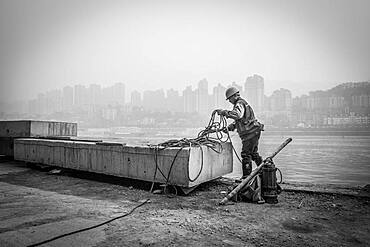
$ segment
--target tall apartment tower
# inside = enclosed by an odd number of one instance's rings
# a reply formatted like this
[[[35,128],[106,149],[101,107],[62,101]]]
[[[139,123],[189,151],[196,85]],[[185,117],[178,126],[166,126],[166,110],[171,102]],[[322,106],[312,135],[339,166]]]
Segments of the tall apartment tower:
[[[139,92],[135,90],[135,92],[134,90],[131,94],[131,104],[132,106],[136,106],[138,107],[142,105],[141,95],[140,92]]]
[[[113,101],[118,104],[120,105],[124,105],[125,103],[125,84],[121,83],[117,83],[112,86],[113,94]]]
[[[53,113],[54,112],[58,112],[62,111],[62,91],[59,89],[55,89],[57,90],[53,90],[46,92],[46,104],[47,114]]]
[[[88,98],[89,105],[93,105],[94,106],[98,105],[102,103],[101,101],[102,95],[101,86],[96,84],[91,84],[88,89],[88,93],[89,99]]]
[[[193,91],[191,86],[187,86],[185,90],[183,90],[184,111],[186,113],[192,113],[197,111],[197,99],[196,92]]]
[[[282,89],[276,90],[274,91],[270,97],[271,111],[276,112],[285,112],[289,115],[292,109],[292,95],[290,90],[281,88]]]
[[[62,110],[64,111],[68,111],[72,110],[73,102],[73,88],[71,86],[67,86],[63,88],[62,97]]]
[[[87,88],[83,85],[75,85],[74,88],[74,105],[80,107],[82,106],[86,106],[88,102],[88,95]]]
[[[245,90],[244,94],[248,103],[252,106],[255,112],[259,113],[263,110],[264,102],[264,78],[258,75],[254,74],[253,76],[247,77],[245,84]]]
[[[183,112],[183,101],[182,101],[178,91],[177,91],[173,89],[169,89],[166,93],[167,97],[166,98],[165,107],[166,109],[171,111],[172,112]]]
[[[221,109],[219,108],[226,109],[230,107],[225,97],[226,87],[225,87],[220,84],[219,84],[213,88],[213,100],[212,109]]]
[[[207,113],[209,108],[208,107],[208,81],[205,79],[202,80],[198,82],[197,99],[197,112],[202,114],[206,114]]]
[[[101,101],[103,105],[124,105],[125,103],[125,84],[121,83],[117,83],[113,85],[102,89],[101,92]]]

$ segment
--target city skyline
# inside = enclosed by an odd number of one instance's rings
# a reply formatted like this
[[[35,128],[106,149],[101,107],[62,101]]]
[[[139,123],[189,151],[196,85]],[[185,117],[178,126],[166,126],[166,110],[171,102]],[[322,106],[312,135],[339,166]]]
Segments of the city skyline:
[[[72,90],[70,94],[73,94],[73,101],[79,93],[75,91],[82,90],[89,90],[91,91],[98,90],[106,91],[111,89],[118,85],[123,85],[124,89],[124,93],[120,95],[122,96],[119,104],[128,104],[132,103],[132,94],[142,99],[145,94],[149,92],[158,92],[163,91],[163,97],[169,97],[169,93],[174,93],[180,96],[184,96],[184,93],[188,90],[197,91],[200,83],[205,82],[203,89],[208,95],[215,95],[215,89],[222,86],[222,91],[216,92],[219,94],[222,101],[225,101],[225,90],[229,87],[233,86],[238,88],[242,92],[248,92],[250,88],[245,88],[245,85],[248,80],[257,77],[261,80],[263,85],[265,84],[264,78],[262,76],[254,74],[253,76],[248,76],[245,82],[235,83],[237,82],[227,83],[219,83],[214,86],[210,85],[208,80],[204,78],[198,81],[195,86],[191,85],[185,85],[182,90],[176,90],[173,88],[157,88],[152,90],[148,89],[144,89],[143,91],[136,90],[128,91],[126,89],[126,84],[119,82],[104,87],[101,85],[96,83],[67,85],[62,88],[56,88],[51,90],[38,92],[35,96],[28,100],[21,100],[23,101],[27,101],[35,99],[41,95],[54,94],[58,92],[62,94],[67,90]],[[276,89],[269,94],[265,94],[264,85],[261,92],[260,90],[260,97],[265,96],[271,96],[274,92],[279,90],[283,88]],[[255,101],[255,96],[251,94],[242,95],[251,101]],[[92,100],[95,101],[96,96],[93,96]],[[309,92],[303,95],[307,95]],[[298,96],[295,97],[304,96],[302,95]],[[290,91],[290,89],[285,88]]]
[[[238,82],[232,81],[224,83],[210,83],[207,78],[203,78],[191,84],[187,84],[183,85],[183,88],[177,89],[174,87],[167,88],[163,88],[155,87],[151,89],[135,89],[127,90],[127,85],[123,82],[112,82],[108,84],[90,83],[79,83],[65,84],[63,87],[55,88],[45,91],[41,91],[37,92],[29,98],[10,100],[6,100],[0,99],[0,103],[14,103],[22,101],[26,101],[34,99],[40,94],[45,94],[49,92],[64,90],[62,88],[71,87],[73,88],[81,86],[87,88],[91,86],[97,85],[103,89],[112,87],[116,84],[124,84],[126,89],[125,92],[125,103],[130,103],[130,97],[133,92],[139,92],[142,96],[145,91],[153,91],[164,90],[165,94],[169,90],[173,90],[180,93],[181,97],[183,92],[187,87],[191,87],[192,89],[197,88],[199,81],[206,80],[208,83],[208,93],[212,94],[212,89],[219,85],[223,85],[226,91],[227,86],[238,85],[244,87],[245,81],[250,77],[254,76],[246,76],[244,82]],[[334,83],[331,87],[325,88],[314,88],[311,90],[298,95],[294,93],[292,89],[287,87],[277,87],[273,89],[266,87],[266,79],[262,76],[264,83],[264,96],[270,96],[276,91],[282,89],[288,89],[292,93],[292,97],[300,97],[316,91],[324,91],[344,83],[348,83],[353,82],[353,83],[360,82],[370,82],[370,80],[358,81],[350,81],[340,82]],[[259,76],[261,75],[253,74]]]
[[[82,85],[68,86],[61,89],[39,94],[35,99],[10,105],[0,111],[0,118],[4,119],[25,118],[50,119],[57,119],[65,121],[76,121],[86,126],[110,126],[114,125],[143,126],[159,126],[174,125],[179,127],[183,126],[196,126],[202,123],[216,109],[231,109],[232,105],[225,99],[226,86],[219,84],[213,88],[209,94],[208,80],[203,79],[198,82],[197,87],[188,86],[181,92],[171,89],[148,90],[143,92],[133,91],[129,103],[125,103],[125,84],[117,83],[110,87],[102,87],[96,84],[92,84],[87,87]],[[293,97],[290,90],[282,88],[276,90],[269,96],[264,95],[264,78],[256,74],[247,78],[244,84],[239,85],[234,82],[226,87],[232,86],[237,87],[241,95],[253,107],[256,117],[270,127],[297,127],[301,128],[322,127],[353,127],[368,128],[370,123],[370,82],[349,82],[337,85],[329,90],[312,91],[300,97]]]
[[[227,108],[229,105],[225,99],[225,92],[227,88],[232,86],[237,88],[243,98],[245,98],[257,113],[269,111],[268,109],[275,111],[285,108],[286,111],[291,111],[292,100],[301,99],[313,96],[327,97],[329,92],[334,90],[339,87],[355,87],[364,86],[365,92],[357,91],[351,94],[353,104],[361,104],[367,107],[369,94],[368,89],[370,82],[349,82],[337,85],[329,90],[324,91],[322,90],[311,91],[307,94],[294,97],[290,89],[282,88],[273,91],[271,95],[266,95],[264,79],[262,76],[254,74],[253,76],[248,76],[244,83],[238,84],[234,82],[228,85],[219,84],[213,87],[209,87],[209,83],[205,78],[199,81],[196,87],[188,85],[182,90],[178,91],[171,88],[169,89],[146,90],[142,92],[135,90],[131,92],[127,92],[126,87],[124,83],[117,83],[108,87],[103,87],[98,84],[91,84],[87,86],[79,84],[73,86],[66,86],[62,88],[40,93],[33,99],[14,104],[13,110],[2,109],[3,112],[11,112],[18,108],[24,112],[35,113],[47,113],[66,111],[74,111],[79,108],[86,110],[88,106],[96,107],[107,106],[124,106],[133,107],[137,106],[142,107],[147,110],[179,112],[196,112],[204,114],[218,108]],[[352,98],[356,95],[367,98],[362,99]],[[329,102],[323,102],[319,104],[329,105]],[[313,102],[307,104],[318,104]],[[345,100],[339,98],[335,100]],[[25,105],[28,110],[25,110]]]
[[[342,0],[334,1],[325,0],[315,1],[238,1],[163,1],[95,1],[43,1],[0,1],[0,98],[4,101],[33,98],[37,92],[61,88],[68,84],[96,83],[107,86],[115,82],[124,82],[128,91],[163,88],[183,89],[185,85],[194,84],[206,77],[212,87],[220,83],[244,82],[246,75],[259,74],[265,78],[265,88],[267,95],[280,88],[289,88],[295,97],[316,90],[326,90],[338,84],[350,81],[366,81],[370,79],[370,32],[368,27],[370,2],[361,0],[349,1]]]

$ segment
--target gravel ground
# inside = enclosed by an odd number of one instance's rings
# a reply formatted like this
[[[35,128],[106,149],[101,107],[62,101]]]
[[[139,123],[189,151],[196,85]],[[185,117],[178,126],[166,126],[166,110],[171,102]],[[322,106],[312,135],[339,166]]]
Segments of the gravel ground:
[[[348,188],[344,186],[337,188],[330,185],[282,184],[284,190],[279,196],[279,204],[257,204],[240,202],[218,207],[217,203],[223,198],[222,191],[227,191],[232,182],[222,178],[203,184],[186,196],[167,194],[153,194],[148,192],[151,184],[126,179],[72,171],[65,171],[52,175],[45,171],[28,167],[22,162],[1,162],[0,167],[0,246],[27,246],[72,231],[92,226],[125,214],[145,200],[150,200],[131,214],[96,228],[52,241],[42,246],[370,246],[370,199],[368,191],[357,188]]]

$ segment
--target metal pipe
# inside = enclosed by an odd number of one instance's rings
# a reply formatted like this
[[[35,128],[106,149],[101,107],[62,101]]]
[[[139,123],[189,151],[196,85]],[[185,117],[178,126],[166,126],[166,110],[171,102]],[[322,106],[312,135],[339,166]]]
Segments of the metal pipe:
[[[219,202],[219,205],[223,205],[227,203],[227,201],[238,193],[240,189],[244,187],[262,168],[265,164],[266,163],[270,162],[284,147],[292,141],[292,138],[289,138],[285,141],[277,148],[275,152],[274,152],[263,161],[263,163],[258,166],[257,167],[255,170],[253,170],[249,176],[242,180],[240,184],[236,187],[225,197]]]

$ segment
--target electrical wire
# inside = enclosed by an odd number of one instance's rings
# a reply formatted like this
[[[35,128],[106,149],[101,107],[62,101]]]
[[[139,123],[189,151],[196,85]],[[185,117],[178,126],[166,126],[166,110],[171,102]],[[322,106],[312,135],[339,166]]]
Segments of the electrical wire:
[[[155,152],[154,153],[154,159],[156,167],[155,166],[154,176],[152,180],[152,184],[151,187],[150,192],[152,192],[154,187],[157,172],[158,170],[163,177],[164,177],[165,181],[165,186],[164,191],[167,191],[166,188],[168,186],[170,177],[171,175],[172,169],[175,163],[176,159],[181,151],[182,151],[183,147],[180,148],[176,153],[173,160],[172,161],[167,176],[164,175],[163,171],[159,168],[158,161],[158,153],[160,150],[164,150],[166,148],[160,148],[159,144],[154,147]],[[177,196],[177,190],[175,186],[174,187],[176,193],[175,193]]]
[[[78,233],[96,228],[109,223],[113,221],[127,216],[131,214],[138,208],[151,201],[148,199],[136,206],[127,213],[122,215],[106,221],[102,223],[89,227],[78,230],[64,234],[57,236],[41,242],[30,245],[27,247],[32,247],[39,246],[46,243],[71,235]]]
[[[196,138],[172,139],[156,145],[148,145],[154,149],[154,153],[155,169],[151,187],[150,192],[154,191],[153,190],[158,170],[165,180],[165,187],[169,184],[171,172],[177,157],[183,148],[188,147],[199,147],[201,155],[201,165],[198,174],[194,178],[190,178],[189,174],[187,174],[187,177],[190,182],[194,182],[198,179],[202,172],[204,165],[204,151],[202,147],[203,145],[211,149],[217,153],[221,153],[222,149],[222,143],[230,142],[233,150],[236,156],[241,164],[241,160],[234,147],[231,140],[230,134],[228,128],[227,121],[226,117],[221,115],[217,114],[217,111],[213,111],[210,119],[207,126],[199,132]],[[169,148],[180,148],[171,163],[168,174],[164,175],[163,171],[159,168],[158,159],[159,152]],[[210,135],[214,133],[215,137]],[[218,115],[218,119],[216,119],[216,115]]]

